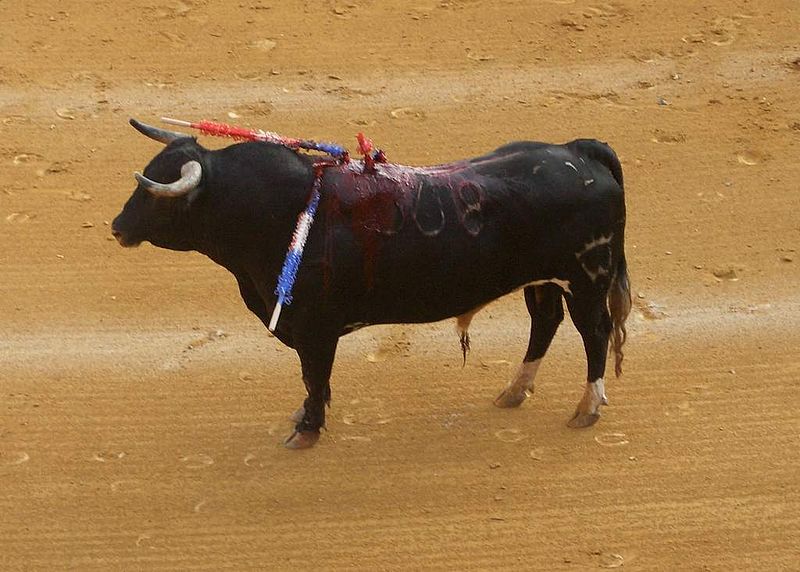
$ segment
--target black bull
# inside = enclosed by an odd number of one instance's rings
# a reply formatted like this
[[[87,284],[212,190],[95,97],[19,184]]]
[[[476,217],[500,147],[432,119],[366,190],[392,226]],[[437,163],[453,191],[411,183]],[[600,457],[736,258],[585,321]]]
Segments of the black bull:
[[[415,168],[379,163],[371,173],[360,161],[324,168],[319,206],[293,290],[294,303],[284,308],[274,334],[298,353],[308,397],[293,417],[297,427],[285,443],[290,447],[308,447],[317,441],[331,395],[329,380],[339,337],[369,324],[424,323],[457,316],[464,349],[468,346],[467,328],[473,315],[484,305],[521,287],[532,320],[528,347],[518,372],[494,402],[501,407],[518,406],[532,391],[536,370],[564,316],[562,297],[584,342],[588,367],[586,390],[569,424],[577,428],[594,424],[606,399],[603,384],[609,340],[615,352],[616,375],[620,375],[626,320],[631,303],[624,249],[625,209],[621,166],[611,147],[594,140],[578,140],[562,145],[527,142],[511,143],[483,156],[433,168]],[[122,246],[136,246],[144,240],[167,249],[200,251],[235,275],[246,306],[267,325],[276,302],[275,287],[299,213],[305,208],[314,179],[314,157],[271,143],[241,143],[211,152],[183,134],[158,129],[131,120],[134,128],[167,145],[147,166],[133,194],[113,223],[112,230]]]

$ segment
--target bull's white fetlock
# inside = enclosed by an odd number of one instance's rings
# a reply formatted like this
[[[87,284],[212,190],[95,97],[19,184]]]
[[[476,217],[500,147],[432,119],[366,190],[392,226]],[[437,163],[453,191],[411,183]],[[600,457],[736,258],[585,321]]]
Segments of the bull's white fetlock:
[[[576,409],[575,413],[567,425],[573,428],[581,428],[588,427],[596,423],[600,416],[600,406],[609,404],[604,389],[604,380],[600,378],[593,382],[587,382],[584,394]]]
[[[528,397],[533,393],[535,377],[542,359],[540,359],[530,362],[523,362],[518,369],[514,378],[509,384],[498,396],[494,401],[495,406],[503,408],[510,408],[519,406]]]

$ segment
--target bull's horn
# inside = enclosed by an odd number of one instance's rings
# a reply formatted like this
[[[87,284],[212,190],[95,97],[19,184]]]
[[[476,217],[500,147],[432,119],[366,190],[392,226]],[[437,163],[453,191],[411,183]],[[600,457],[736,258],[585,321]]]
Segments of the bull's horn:
[[[139,122],[135,119],[131,118],[129,122],[136,130],[150,138],[165,144],[168,144],[177,139],[191,137],[184,133],[162,129]]]
[[[169,183],[160,183],[149,179],[137,171],[134,175],[139,184],[155,196],[164,197],[176,197],[185,195],[198,186],[202,177],[202,166],[198,161],[194,160],[185,163],[181,169],[181,178],[175,182]]]

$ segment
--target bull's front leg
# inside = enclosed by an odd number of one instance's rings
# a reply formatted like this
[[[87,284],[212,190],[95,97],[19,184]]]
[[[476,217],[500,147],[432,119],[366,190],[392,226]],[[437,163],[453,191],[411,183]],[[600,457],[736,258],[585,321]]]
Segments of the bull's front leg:
[[[297,339],[295,346],[301,362],[303,380],[308,394],[302,407],[292,416],[292,420],[296,422],[295,430],[285,441],[285,447],[292,449],[310,448],[318,441],[321,428],[325,426],[325,407],[330,402],[331,394],[329,382],[339,336],[324,336],[316,331],[311,339]]]

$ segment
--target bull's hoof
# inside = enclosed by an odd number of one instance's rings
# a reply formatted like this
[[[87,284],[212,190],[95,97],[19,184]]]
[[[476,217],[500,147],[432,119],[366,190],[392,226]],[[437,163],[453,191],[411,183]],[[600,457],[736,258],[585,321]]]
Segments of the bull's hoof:
[[[524,390],[520,390],[509,387],[503,390],[494,401],[494,405],[500,408],[512,408],[520,406],[528,396],[528,392]]]
[[[566,424],[572,428],[584,428],[592,426],[600,419],[600,412],[590,413],[583,413],[577,410],[572,419]]]
[[[305,408],[301,406],[301,407],[294,412],[290,417],[290,420],[295,423],[300,423],[303,419],[305,415]]]
[[[584,395],[578,405],[572,419],[568,422],[568,426],[572,428],[585,428],[593,425],[600,419],[600,406],[609,404],[604,389],[604,380],[601,378],[594,382],[586,384]]]
[[[284,446],[289,449],[304,449],[309,448],[316,444],[320,437],[320,431],[294,431],[284,442]]]

